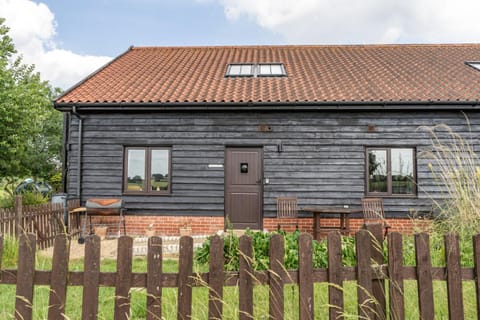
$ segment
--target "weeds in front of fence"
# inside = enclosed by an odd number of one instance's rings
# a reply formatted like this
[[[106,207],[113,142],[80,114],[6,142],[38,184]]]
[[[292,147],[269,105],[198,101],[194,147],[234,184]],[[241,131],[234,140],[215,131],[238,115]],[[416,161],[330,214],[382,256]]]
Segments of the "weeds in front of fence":
[[[437,234],[456,233],[464,240],[480,232],[480,188],[480,160],[474,146],[478,141],[478,137],[473,137],[471,133],[469,137],[453,131],[448,125],[441,124],[433,127],[420,127],[420,129],[429,133],[431,137],[431,149],[422,153],[422,157],[430,160],[428,165],[438,188],[442,191],[441,199],[432,199],[436,213],[434,227]],[[468,128],[470,124],[466,117]]]

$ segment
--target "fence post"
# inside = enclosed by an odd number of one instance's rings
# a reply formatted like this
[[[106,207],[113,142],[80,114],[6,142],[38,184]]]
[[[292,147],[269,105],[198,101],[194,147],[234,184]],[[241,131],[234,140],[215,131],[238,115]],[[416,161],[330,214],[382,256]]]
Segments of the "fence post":
[[[385,280],[377,278],[381,275],[381,271],[380,267],[384,265],[383,246],[384,239],[383,226],[381,223],[375,223],[366,225],[367,230],[371,233],[371,253],[372,263],[376,264],[376,276],[372,281],[372,294],[375,301],[375,310],[374,315],[375,319],[381,320],[386,318],[386,301]]]
[[[14,203],[15,213],[15,236],[18,238],[22,233],[24,229],[22,221],[23,221],[23,210],[22,197],[21,195],[17,195],[16,194]]]

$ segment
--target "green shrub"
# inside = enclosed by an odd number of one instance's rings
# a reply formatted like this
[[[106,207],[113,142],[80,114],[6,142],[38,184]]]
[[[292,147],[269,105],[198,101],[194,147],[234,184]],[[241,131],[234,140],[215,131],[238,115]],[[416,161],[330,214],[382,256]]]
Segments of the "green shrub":
[[[2,268],[12,268],[16,266],[17,265],[18,255],[18,244],[19,246],[18,240],[14,237],[6,235],[5,235],[3,239],[3,249],[2,264]]]
[[[49,202],[49,200],[48,196],[43,196],[41,193],[37,192],[25,192],[23,193],[22,194],[22,204],[25,206],[30,205],[34,205],[45,204]]]
[[[5,195],[5,196],[0,198],[0,208],[10,208],[14,207],[14,199],[13,197],[9,195]]]
[[[267,233],[263,232],[254,232],[247,230],[245,234],[252,238],[253,254],[253,268],[256,270],[267,270],[269,267],[269,244],[271,236],[278,233],[274,232]],[[239,237],[231,232],[227,232],[222,237],[224,241],[224,261],[225,269],[229,271],[234,271],[239,269]],[[299,231],[288,233],[280,231],[284,238],[284,264],[285,268],[291,270],[298,269],[298,240],[300,233]],[[313,255],[313,264],[314,268],[320,268],[327,267],[328,263],[328,259],[327,244],[326,240],[318,241],[314,240],[312,245]],[[353,237],[342,237],[342,259],[345,266],[354,266],[356,262],[355,241]],[[201,265],[206,265],[209,261],[210,239],[207,239],[200,248],[195,251],[195,261]]]

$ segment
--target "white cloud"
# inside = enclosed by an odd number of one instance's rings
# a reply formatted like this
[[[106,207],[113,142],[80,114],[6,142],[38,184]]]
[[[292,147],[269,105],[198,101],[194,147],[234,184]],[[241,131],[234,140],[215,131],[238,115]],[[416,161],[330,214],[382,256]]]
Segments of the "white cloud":
[[[9,34],[13,41],[17,50],[23,57],[24,64],[35,64],[36,71],[40,72],[42,79],[48,80],[53,85],[61,88],[66,89],[73,85],[109,61],[112,57],[82,55],[66,50],[60,49],[55,41],[56,30],[56,26],[55,16],[45,4],[27,0],[0,0],[0,16],[6,19],[5,23],[10,29]]]
[[[357,43],[445,43],[480,42],[480,21],[477,16],[480,11],[480,0],[365,0],[359,1],[343,0],[217,0],[224,8],[226,17],[233,20],[245,16],[253,20],[262,27],[284,36],[289,43],[329,43],[334,44]]]

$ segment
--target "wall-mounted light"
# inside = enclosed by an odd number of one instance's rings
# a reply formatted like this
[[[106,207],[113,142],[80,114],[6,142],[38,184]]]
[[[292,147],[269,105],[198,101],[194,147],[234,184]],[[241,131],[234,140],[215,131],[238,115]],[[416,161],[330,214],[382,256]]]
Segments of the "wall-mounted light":
[[[281,143],[277,144],[277,149],[278,153],[284,152],[283,151],[283,145],[284,144]]]

